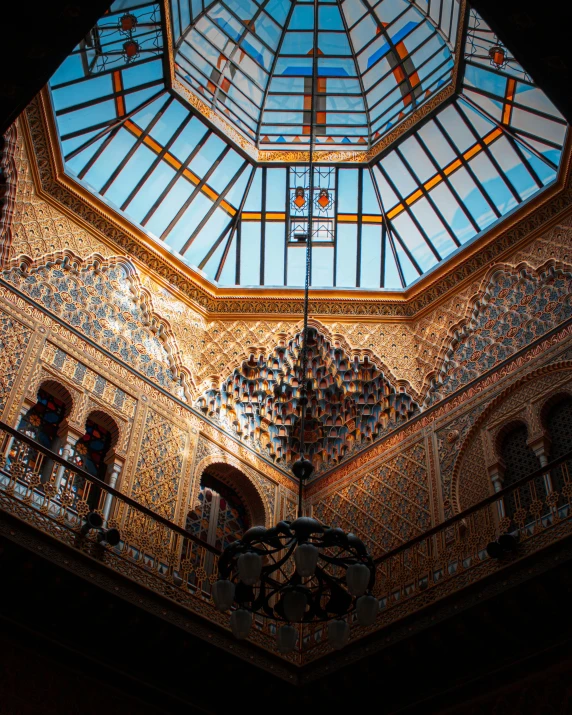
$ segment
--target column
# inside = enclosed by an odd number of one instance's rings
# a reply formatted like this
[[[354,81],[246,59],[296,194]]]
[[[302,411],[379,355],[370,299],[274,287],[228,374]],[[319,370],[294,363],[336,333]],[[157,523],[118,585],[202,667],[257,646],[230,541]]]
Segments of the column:
[[[111,465],[106,482],[111,488],[116,488],[117,482],[122,470],[122,464],[116,462]],[[103,510],[104,521],[107,522],[109,518],[113,501],[113,495],[109,491],[106,495]]]

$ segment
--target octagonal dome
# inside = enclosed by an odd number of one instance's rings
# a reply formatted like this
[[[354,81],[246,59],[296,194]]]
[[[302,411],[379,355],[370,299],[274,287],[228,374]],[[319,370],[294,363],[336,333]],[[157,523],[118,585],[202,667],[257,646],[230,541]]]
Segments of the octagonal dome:
[[[313,103],[315,108],[316,144],[347,149],[370,149],[389,131],[452,81],[460,0],[320,0],[319,4],[306,0],[217,0],[208,4],[171,1],[174,36],[174,72],[182,87],[194,95],[205,116],[221,119],[260,149],[297,148],[309,143]]]

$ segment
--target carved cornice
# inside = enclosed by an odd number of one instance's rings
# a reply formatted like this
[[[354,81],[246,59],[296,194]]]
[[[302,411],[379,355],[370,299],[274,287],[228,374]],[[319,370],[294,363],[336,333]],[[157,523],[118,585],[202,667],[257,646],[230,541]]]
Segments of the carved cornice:
[[[129,255],[134,261],[152,272],[155,278],[173,293],[210,319],[226,315],[248,319],[275,317],[285,318],[299,316],[303,308],[303,293],[301,289],[238,288],[223,288],[215,285],[197,271],[185,265],[165,247],[145,234],[78,183],[65,174],[48,93],[45,89],[28,107],[22,125],[28,146],[36,189],[40,197],[53,204],[77,223],[94,234],[119,255]],[[530,242],[541,232],[554,226],[572,201],[572,183],[570,179],[571,140],[565,147],[559,179],[551,186],[504,220],[404,291],[400,292],[371,291],[356,289],[312,290],[310,300],[310,314],[326,322],[342,318],[377,321],[418,318],[425,310],[432,309],[449,294],[488,269],[492,263],[505,257],[517,246]]]

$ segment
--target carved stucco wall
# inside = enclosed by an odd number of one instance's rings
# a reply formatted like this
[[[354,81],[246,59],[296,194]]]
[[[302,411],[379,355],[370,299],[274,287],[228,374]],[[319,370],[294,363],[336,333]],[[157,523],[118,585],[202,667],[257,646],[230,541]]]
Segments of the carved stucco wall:
[[[152,421],[189,455],[174,466],[180,485],[166,484],[163,508],[179,520],[197,484],[197,444],[208,443],[227,460],[237,459],[251,475],[275,516],[293,516],[293,483],[254,454],[187,410],[181,402],[195,397],[254,353],[271,351],[282,336],[296,333],[301,320],[280,318],[280,306],[263,318],[237,319],[232,316],[209,319],[162,276],[126,257],[69,211],[38,195],[26,146],[19,140],[14,160],[19,174],[13,214],[11,264],[5,280],[31,298],[29,303],[1,288],[4,299],[36,320],[31,341],[38,340],[38,350],[27,351],[30,363],[18,379],[11,377],[10,400],[3,417],[13,420],[22,397],[44,373],[57,374],[77,393],[78,407],[74,417],[79,423],[91,403],[106,404],[123,426],[122,448],[127,456],[124,485],[158,504],[155,495],[133,479],[139,465],[159,463],[159,444],[144,437],[150,414],[158,414]],[[544,361],[570,339],[566,331],[526,352],[528,340],[537,339],[568,319],[572,241],[571,214],[504,258],[502,264],[490,265],[486,275],[468,276],[447,296],[408,318],[324,318],[313,321],[327,337],[340,336],[354,355],[369,354],[392,381],[405,385],[414,399],[435,406],[410,425],[406,425],[310,487],[309,494],[315,513],[358,531],[378,554],[453,512],[452,474],[464,438],[502,386]],[[486,294],[506,301],[520,321],[507,327],[521,336],[505,351],[483,349],[485,361],[459,366],[475,348],[475,332],[491,322],[492,336],[500,335],[507,325],[507,311],[500,309],[492,316]],[[48,311],[64,320],[63,325],[34,309],[33,302],[43,303]],[[467,485],[467,499],[476,499],[483,492],[474,481]],[[105,294],[108,271],[119,271],[113,291]],[[476,446],[466,450],[475,466],[483,456]],[[100,327],[80,317],[90,310],[99,318]],[[114,292],[127,302],[127,312],[113,303]],[[152,385],[161,387],[182,400],[178,403]],[[108,356],[96,350],[98,344],[110,351]],[[95,311],[94,300],[106,294]],[[65,322],[75,326],[77,333],[66,329]],[[81,334],[94,340],[95,346],[82,339]],[[474,381],[469,390],[463,389],[469,379]],[[8,350],[16,355],[17,345]]]

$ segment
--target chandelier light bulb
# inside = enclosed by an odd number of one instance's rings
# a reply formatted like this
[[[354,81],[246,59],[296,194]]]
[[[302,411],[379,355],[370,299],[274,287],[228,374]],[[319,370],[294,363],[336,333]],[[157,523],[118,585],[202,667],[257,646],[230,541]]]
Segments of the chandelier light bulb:
[[[283,608],[286,618],[293,623],[297,623],[302,621],[307,605],[307,599],[306,594],[301,591],[295,589],[291,589],[286,592],[283,598]]]
[[[230,624],[234,637],[240,640],[244,639],[248,636],[252,622],[252,613],[244,609],[237,609],[231,613],[230,620]]]
[[[362,595],[357,601],[357,615],[358,623],[362,626],[369,626],[374,624],[379,611],[379,601],[374,595]]]
[[[217,609],[222,612],[230,610],[234,599],[235,589],[235,584],[226,579],[219,579],[213,584],[212,593],[213,600]]]
[[[277,642],[278,651],[282,654],[286,654],[294,651],[298,636],[298,631],[294,626],[287,624],[282,626],[278,629]]]
[[[357,563],[348,567],[346,574],[346,580],[349,593],[353,596],[358,597],[362,596],[366,592],[369,582],[371,574],[369,569],[365,564]]]
[[[302,577],[310,577],[314,575],[319,555],[319,550],[314,545],[307,543],[298,546],[294,554],[297,572]]]
[[[344,647],[349,640],[350,630],[349,624],[344,620],[334,620],[329,622],[328,627],[328,639],[329,643],[334,649],[338,650]]]
[[[262,567],[262,560],[261,556],[253,552],[246,552],[239,556],[237,565],[239,577],[244,584],[248,586],[251,586],[257,583],[260,578]]]

